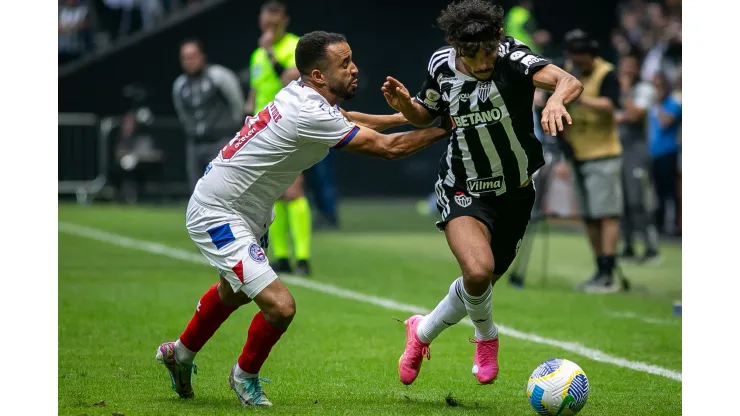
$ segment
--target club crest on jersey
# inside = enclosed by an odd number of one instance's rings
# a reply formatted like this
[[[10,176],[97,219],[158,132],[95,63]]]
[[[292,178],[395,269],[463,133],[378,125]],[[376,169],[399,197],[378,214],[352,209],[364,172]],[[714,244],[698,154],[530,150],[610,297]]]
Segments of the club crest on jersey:
[[[440,94],[436,91],[432,89],[427,89],[425,94],[427,99],[428,99],[433,102],[435,102],[439,100],[440,96]]]
[[[480,102],[485,102],[488,100],[492,85],[490,81],[488,82],[479,82],[478,87],[478,97]]]
[[[471,197],[466,195],[462,192],[457,192],[454,197],[455,202],[460,206],[464,208],[465,208],[471,205],[472,201]]]
[[[255,262],[260,263],[265,262],[267,259],[263,249],[259,245],[255,243],[251,243],[248,250],[250,256]]]

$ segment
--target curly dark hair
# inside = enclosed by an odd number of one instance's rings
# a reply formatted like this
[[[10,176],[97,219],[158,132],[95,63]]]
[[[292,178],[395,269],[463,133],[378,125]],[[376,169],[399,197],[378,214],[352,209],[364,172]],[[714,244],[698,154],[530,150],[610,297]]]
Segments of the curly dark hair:
[[[484,0],[464,0],[457,3],[451,4],[442,12],[437,20],[438,26],[444,31],[446,40],[464,56],[474,56],[481,47],[488,53],[493,53],[500,41],[504,18],[504,8]]]

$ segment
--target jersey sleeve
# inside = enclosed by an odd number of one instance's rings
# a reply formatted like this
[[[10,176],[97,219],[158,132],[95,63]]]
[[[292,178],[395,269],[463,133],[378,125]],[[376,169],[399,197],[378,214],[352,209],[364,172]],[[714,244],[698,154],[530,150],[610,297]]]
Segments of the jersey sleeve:
[[[355,124],[344,117],[338,107],[332,107],[325,103],[308,102],[303,105],[299,114],[296,127],[299,138],[310,141],[321,143],[329,147],[341,148],[350,142],[360,129]]]
[[[437,117],[449,111],[448,104],[443,98],[443,93],[437,80],[434,75],[436,67],[439,63],[440,56],[435,53],[430,60],[424,81],[419,91],[414,98],[416,102],[424,107],[432,116]],[[441,63],[441,65],[446,65],[446,63]]]
[[[611,100],[615,107],[620,108],[620,86],[615,71],[612,70],[605,75],[602,81],[599,94],[600,96],[609,98]]]
[[[521,76],[526,78],[531,81],[536,72],[553,62],[546,58],[533,52],[526,44],[515,40],[514,42],[505,44],[503,49],[506,50],[508,45],[509,53],[502,57],[508,64],[513,71]]]

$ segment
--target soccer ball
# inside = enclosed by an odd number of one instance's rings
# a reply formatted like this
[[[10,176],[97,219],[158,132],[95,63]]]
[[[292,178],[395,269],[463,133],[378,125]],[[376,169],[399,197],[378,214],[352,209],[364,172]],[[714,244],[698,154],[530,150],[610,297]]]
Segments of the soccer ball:
[[[542,416],[553,416],[558,415],[567,416],[577,414],[585,405],[588,397],[589,389],[588,380],[584,372],[578,365],[571,361],[563,359],[551,359],[539,365],[530,376],[527,387],[526,394],[530,403],[536,412]]]

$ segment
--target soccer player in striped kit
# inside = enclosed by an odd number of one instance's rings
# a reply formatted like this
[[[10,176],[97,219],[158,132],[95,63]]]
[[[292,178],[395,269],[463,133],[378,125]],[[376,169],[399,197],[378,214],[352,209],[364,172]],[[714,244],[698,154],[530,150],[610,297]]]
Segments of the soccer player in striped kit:
[[[436,185],[437,205],[442,217],[436,226],[445,233],[447,241],[461,268],[462,275],[451,284],[448,293],[429,315],[413,315],[406,320],[407,345],[398,363],[401,383],[411,384],[418,376],[424,355],[429,358],[429,345],[443,330],[469,316],[475,325],[475,353],[473,371],[479,382],[485,384],[493,382],[498,374],[498,331],[492,320],[492,287],[513,261],[525,231],[535,199],[535,192],[531,177],[544,163],[542,146],[535,136],[532,110],[535,87],[553,92],[542,113],[541,123],[545,133],[553,135],[563,130],[563,118],[570,124],[570,117],[564,106],[578,98],[584,87],[579,81],[512,37],[503,36],[503,8],[482,0],[464,0],[445,9],[437,20],[449,45],[437,50],[430,59],[422,87],[414,99],[400,82],[390,77],[382,88],[389,105],[403,114],[409,122],[417,126],[428,125],[438,117],[451,116],[455,124],[447,149],[441,160]]]

